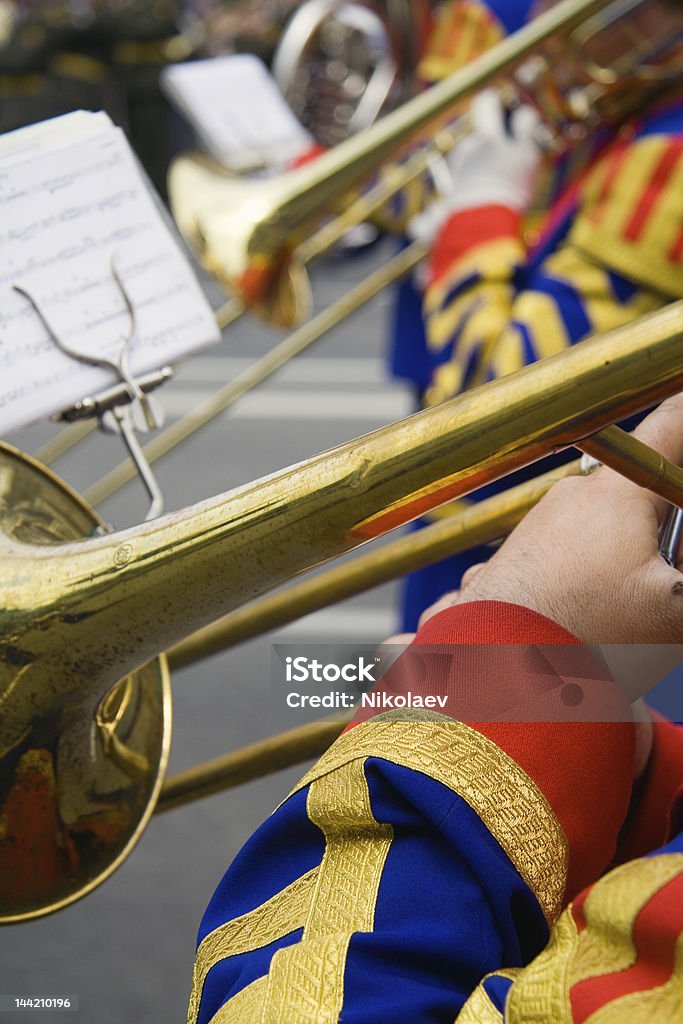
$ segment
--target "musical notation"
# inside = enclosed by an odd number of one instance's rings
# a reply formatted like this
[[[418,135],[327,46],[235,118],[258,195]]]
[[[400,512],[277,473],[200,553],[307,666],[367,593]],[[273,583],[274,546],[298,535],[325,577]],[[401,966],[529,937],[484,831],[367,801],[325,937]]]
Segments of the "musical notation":
[[[61,410],[87,395],[114,383],[109,371],[81,364],[59,351],[29,300],[14,287],[29,293],[52,330],[79,352],[99,356],[116,353],[131,321],[111,270],[114,265],[135,310],[135,338],[131,350],[130,369],[136,375],[176,361],[219,338],[213,314],[176,239],[166,223],[123,134],[104,116],[78,113],[0,138],[0,430],[10,430]],[[67,122],[59,132],[57,122]]]

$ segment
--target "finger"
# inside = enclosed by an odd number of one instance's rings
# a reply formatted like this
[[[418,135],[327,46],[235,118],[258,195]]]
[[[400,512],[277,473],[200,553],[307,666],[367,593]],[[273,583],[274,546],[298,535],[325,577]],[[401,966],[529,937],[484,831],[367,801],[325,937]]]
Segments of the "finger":
[[[538,129],[540,124],[540,115],[533,107],[527,104],[522,104],[514,110],[510,118],[510,129],[512,136],[520,141],[536,142]]]
[[[646,770],[652,750],[654,736],[652,716],[648,707],[643,700],[639,699],[632,706],[635,728],[636,745],[634,767],[634,779],[638,779]]]
[[[406,646],[412,642],[416,634],[407,632],[405,633],[395,634],[383,641],[376,650],[376,654],[381,654],[385,648],[391,648],[399,645]]]
[[[502,138],[505,134],[505,117],[501,100],[497,92],[492,89],[485,89],[473,99],[470,109],[474,129],[477,133],[488,138]]]
[[[683,465],[683,392],[667,400],[643,420],[633,432],[633,435],[677,465]],[[650,491],[645,491],[661,518],[670,507],[669,503]]]
[[[465,589],[472,581],[475,577],[487,563],[485,561],[480,563],[476,563],[468,568],[463,574],[461,581],[461,591]]]
[[[673,462],[679,465],[683,462],[683,391],[665,401],[646,417],[634,430],[634,436],[645,443],[650,445]]]
[[[415,637],[415,633],[404,633],[393,635],[379,645],[375,652],[375,656],[380,660],[380,676],[384,675],[394,663],[410,645]]]

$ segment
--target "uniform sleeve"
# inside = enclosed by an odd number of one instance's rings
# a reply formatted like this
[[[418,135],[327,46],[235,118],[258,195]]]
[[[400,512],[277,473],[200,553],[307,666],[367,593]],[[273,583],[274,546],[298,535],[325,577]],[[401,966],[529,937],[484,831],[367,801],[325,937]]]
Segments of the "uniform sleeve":
[[[561,677],[594,677],[612,700],[604,666],[560,627],[525,609],[489,602],[462,606],[434,617],[418,635],[420,655],[436,651],[426,673],[398,668],[389,690],[412,703],[413,711],[373,711],[360,715],[246,845],[221,881],[201,924],[188,1021],[217,1024],[286,1021],[290,1024],[373,1024],[385,1020],[401,1024],[451,1024],[484,974],[527,964],[540,952],[568,894],[599,875],[611,858],[629,800],[634,746],[631,722],[559,723],[559,711],[570,707]],[[556,722],[509,722],[509,714],[491,714],[492,722],[462,722],[423,700],[433,691],[457,705],[458,682],[465,670],[473,693],[500,694],[500,658],[474,657],[480,651],[506,652],[505,671],[516,698],[525,703],[530,691],[541,697],[541,715]],[[552,665],[537,652],[537,644],[553,645]],[[454,644],[460,653],[448,667]]]
[[[655,135],[615,146],[598,161],[571,199],[575,214],[571,228],[557,247],[537,263],[530,257],[523,242],[519,215],[502,207],[491,206],[455,213],[444,227],[434,249],[424,307],[427,337],[435,368],[430,401],[437,402],[461,390],[514,371],[527,364],[557,352],[593,333],[608,331],[683,295],[683,140],[680,136]]]
[[[628,1021],[634,1023],[679,1020],[683,1003],[683,838],[681,834],[654,855],[622,865],[580,894],[555,923],[548,946],[530,965],[519,971],[492,974],[481,982],[457,1017],[457,1024],[579,1024],[589,1020],[597,1022]]]
[[[656,720],[653,725],[653,746],[646,771],[634,793],[628,818],[620,836],[617,858],[622,862],[640,857],[665,844],[683,827],[683,726],[662,720]]]

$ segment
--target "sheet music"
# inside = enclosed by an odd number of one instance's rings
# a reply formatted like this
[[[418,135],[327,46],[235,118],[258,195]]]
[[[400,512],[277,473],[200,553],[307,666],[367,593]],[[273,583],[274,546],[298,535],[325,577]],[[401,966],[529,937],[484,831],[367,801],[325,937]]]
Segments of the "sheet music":
[[[135,310],[136,328],[129,359],[132,371],[139,374],[177,360],[220,338],[214,317],[183,253],[160,215],[123,133],[103,115],[81,115],[80,126],[67,116],[41,126],[22,130],[0,139],[0,430],[5,432],[61,410],[116,381],[115,374],[77,362],[59,351],[28,300],[12,288],[16,284],[31,293],[52,329],[74,349],[99,355],[116,356],[129,329],[129,314],[112,275],[112,259]]]
[[[169,66],[162,72],[161,85],[169,98],[195,129],[208,152],[229,169],[237,171],[280,165],[309,148],[314,141],[292,112],[267,68],[257,57],[249,54],[240,54]]]

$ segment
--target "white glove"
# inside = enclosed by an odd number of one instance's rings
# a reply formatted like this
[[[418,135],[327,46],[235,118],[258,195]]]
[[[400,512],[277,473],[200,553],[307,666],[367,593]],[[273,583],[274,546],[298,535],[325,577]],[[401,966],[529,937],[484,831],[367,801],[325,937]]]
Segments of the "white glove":
[[[487,89],[472,100],[469,113],[473,131],[444,158],[451,178],[448,193],[411,221],[409,231],[411,236],[426,242],[432,242],[442,225],[453,212],[485,205],[501,205],[516,211],[524,211],[530,203],[536,175],[542,155],[537,139],[537,131],[540,119],[534,108],[526,105],[518,106],[507,119],[498,92]]]

